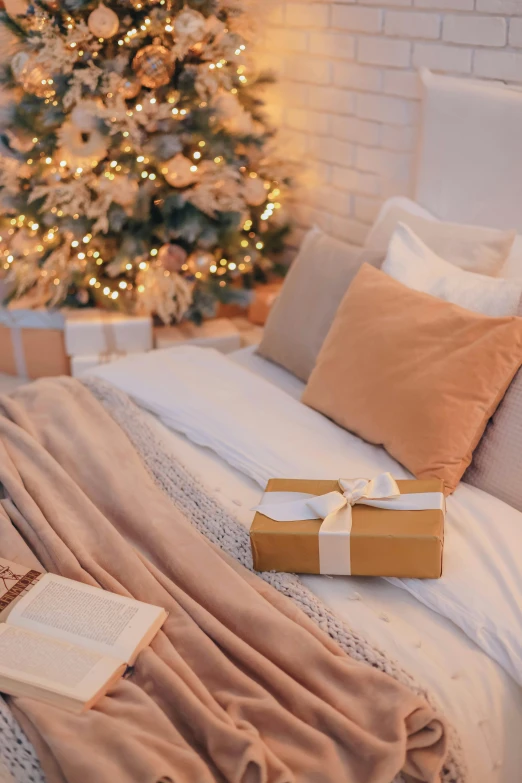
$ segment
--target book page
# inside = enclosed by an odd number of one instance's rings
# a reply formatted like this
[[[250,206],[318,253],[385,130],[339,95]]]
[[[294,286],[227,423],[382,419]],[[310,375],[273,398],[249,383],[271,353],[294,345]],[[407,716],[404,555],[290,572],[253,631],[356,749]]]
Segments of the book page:
[[[42,576],[42,572],[27,568],[11,561],[0,558],[0,622],[4,622],[16,604],[32,587]]]
[[[133,653],[153,625],[165,614],[163,609],[124,597],[53,574],[45,574],[26,596],[19,601],[9,616],[8,623],[75,644],[104,655],[112,656],[129,663]]]
[[[105,684],[122,664],[122,662],[85,649],[25,630],[4,624],[0,626],[0,676],[42,688],[86,702]]]

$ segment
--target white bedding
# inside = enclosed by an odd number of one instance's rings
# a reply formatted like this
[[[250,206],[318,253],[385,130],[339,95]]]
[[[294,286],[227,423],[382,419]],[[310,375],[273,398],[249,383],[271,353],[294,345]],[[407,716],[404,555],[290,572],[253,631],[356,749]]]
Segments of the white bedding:
[[[348,623],[390,654],[435,692],[462,737],[473,783],[517,783],[522,767],[522,691],[506,672],[521,679],[522,665],[521,621],[522,514],[476,489],[462,484],[449,502],[443,579],[437,581],[395,580],[395,586],[380,579],[304,577],[304,582]],[[160,416],[170,429],[156,422],[167,447],[248,527],[263,484],[268,477],[277,475],[315,477],[369,475],[388,469],[398,478],[409,475],[380,448],[367,445],[296,401],[303,387],[299,380],[247,350],[234,355],[234,363],[214,352],[184,347],[121,360],[95,372],[129,393],[144,407]],[[506,671],[491,659],[498,659]]]

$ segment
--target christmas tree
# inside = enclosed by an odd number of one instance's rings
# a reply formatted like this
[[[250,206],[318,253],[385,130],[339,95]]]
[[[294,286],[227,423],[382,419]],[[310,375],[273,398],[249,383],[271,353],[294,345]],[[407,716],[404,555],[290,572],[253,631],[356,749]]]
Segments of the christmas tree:
[[[273,132],[264,114],[260,90],[270,76],[255,73],[246,49],[253,33],[252,17],[245,11],[246,0],[100,0],[35,0],[22,15],[0,14],[0,19],[17,37],[17,47],[1,74],[3,84],[14,91],[2,132],[0,171],[0,269],[11,298],[23,298],[33,306],[102,306],[158,315],[164,322],[210,315],[216,299],[235,295],[265,273],[281,248],[287,228],[280,199],[289,183],[288,170],[270,149]]]

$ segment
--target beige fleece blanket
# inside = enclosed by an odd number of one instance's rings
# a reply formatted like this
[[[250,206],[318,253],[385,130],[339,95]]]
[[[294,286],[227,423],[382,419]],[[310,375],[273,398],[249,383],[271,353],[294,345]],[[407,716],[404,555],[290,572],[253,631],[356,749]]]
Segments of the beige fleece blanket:
[[[446,750],[445,729],[425,701],[386,675],[352,660],[284,597],[208,543],[173,506],[151,478],[124,433],[82,384],[66,378],[40,381],[0,399],[0,478],[5,494],[0,515],[0,555],[33,567],[39,564],[56,573],[164,607],[170,616],[152,646],[139,656],[132,678],[122,681],[87,714],[76,716],[26,698],[12,700],[13,709],[36,747],[49,783],[212,783],[389,783],[401,769],[417,781],[437,781]]]

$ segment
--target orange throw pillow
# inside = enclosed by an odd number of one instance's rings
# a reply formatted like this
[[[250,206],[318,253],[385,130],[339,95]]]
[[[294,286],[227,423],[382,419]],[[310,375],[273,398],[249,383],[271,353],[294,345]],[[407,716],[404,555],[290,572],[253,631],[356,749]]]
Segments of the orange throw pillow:
[[[387,451],[418,478],[441,478],[448,492],[455,490],[490,419],[522,362],[522,318],[513,317],[495,318],[481,315],[409,288],[365,263],[344,296],[301,399],[305,403],[371,443],[383,445]]]

